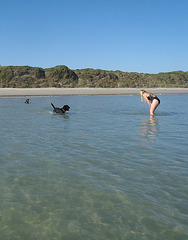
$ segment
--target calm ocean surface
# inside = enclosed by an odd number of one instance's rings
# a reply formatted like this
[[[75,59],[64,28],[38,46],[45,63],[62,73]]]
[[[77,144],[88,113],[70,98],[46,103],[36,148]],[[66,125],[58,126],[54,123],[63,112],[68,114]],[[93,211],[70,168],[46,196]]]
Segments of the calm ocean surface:
[[[188,235],[188,124],[188,95],[159,95],[161,103],[157,110],[154,118],[149,117],[149,106],[140,101],[140,95],[136,96],[83,96],[31,97],[29,106],[24,103],[26,98],[21,97],[13,98],[0,98],[0,150],[0,240],[143,240],[188,240]],[[68,104],[71,108],[65,116],[52,114],[51,102],[58,107]]]

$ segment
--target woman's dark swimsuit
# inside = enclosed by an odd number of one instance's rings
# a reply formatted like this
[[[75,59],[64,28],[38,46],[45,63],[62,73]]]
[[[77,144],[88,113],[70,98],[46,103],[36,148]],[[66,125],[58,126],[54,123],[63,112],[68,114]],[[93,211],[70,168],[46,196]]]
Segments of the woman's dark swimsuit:
[[[157,97],[148,96],[147,99],[148,97],[148,101],[149,99],[152,103],[154,99],[158,100],[158,101],[160,105],[160,99]]]

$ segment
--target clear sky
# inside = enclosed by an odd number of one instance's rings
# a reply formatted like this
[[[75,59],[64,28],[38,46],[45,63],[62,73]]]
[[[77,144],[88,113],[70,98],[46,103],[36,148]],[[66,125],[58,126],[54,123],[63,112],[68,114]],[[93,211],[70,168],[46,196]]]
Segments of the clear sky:
[[[0,66],[21,66],[28,65],[34,67],[40,67],[44,68],[53,67],[57,65],[65,65],[71,69],[75,69],[90,68],[108,70],[120,70],[126,72],[134,72],[153,73],[175,71],[181,70],[188,71],[188,0],[14,0],[0,1]]]

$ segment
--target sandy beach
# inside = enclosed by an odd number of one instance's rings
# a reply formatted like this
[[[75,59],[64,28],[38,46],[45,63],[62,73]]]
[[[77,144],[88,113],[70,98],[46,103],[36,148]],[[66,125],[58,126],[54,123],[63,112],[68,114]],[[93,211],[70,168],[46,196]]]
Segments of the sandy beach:
[[[138,94],[141,89],[137,88],[0,88],[0,97],[5,97],[32,96],[55,96],[74,95],[131,95]],[[146,90],[155,94],[188,94],[188,88],[147,88],[144,90]]]

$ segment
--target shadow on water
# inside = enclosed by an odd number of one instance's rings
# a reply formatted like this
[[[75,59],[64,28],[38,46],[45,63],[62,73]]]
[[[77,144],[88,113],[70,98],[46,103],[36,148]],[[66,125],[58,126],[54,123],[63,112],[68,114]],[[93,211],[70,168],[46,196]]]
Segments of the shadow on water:
[[[144,141],[146,142],[144,143],[154,142],[155,139],[158,135],[158,131],[157,127],[158,123],[157,118],[155,116],[151,116],[150,114],[149,118],[148,118],[141,122],[140,127],[140,132],[141,140]]]
[[[156,115],[160,117],[163,116],[165,117],[166,116],[173,116],[171,117],[176,116],[181,114],[185,114],[182,112],[161,112]]]

